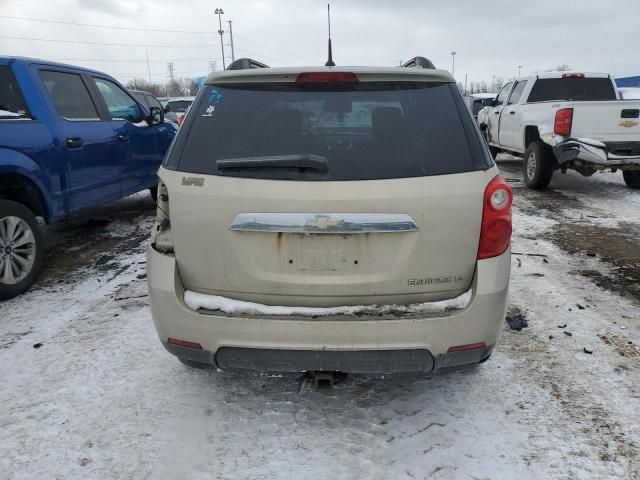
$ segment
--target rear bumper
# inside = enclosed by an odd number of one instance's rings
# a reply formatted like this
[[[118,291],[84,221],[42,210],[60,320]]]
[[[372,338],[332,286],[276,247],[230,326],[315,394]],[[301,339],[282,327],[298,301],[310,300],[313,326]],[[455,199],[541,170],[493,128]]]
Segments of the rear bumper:
[[[578,165],[583,165],[597,169],[614,168],[625,170],[640,170],[640,154],[636,153],[640,151],[640,142],[619,142],[606,145],[601,142],[588,139],[569,139],[560,143],[552,148],[560,166],[567,163],[572,162]],[[614,153],[617,150],[629,152],[629,155],[621,155]]]
[[[327,320],[305,317],[280,318],[200,314],[183,304],[184,291],[173,256],[160,253],[149,247],[147,257],[148,279],[152,317],[160,339],[170,353],[182,358],[208,364],[218,368],[243,368],[266,371],[334,370],[365,373],[429,372],[476,363],[488,357],[499,337],[505,316],[510,268],[510,252],[492,259],[478,261],[472,286],[473,292],[470,303],[465,309],[439,317],[415,318]],[[203,350],[188,348],[168,343],[169,337],[199,343]],[[464,351],[448,352],[449,347],[483,342],[485,347]]]
[[[489,357],[494,347],[493,345],[467,351],[444,353],[434,358],[430,351],[423,349],[374,350],[295,350],[233,347],[222,347],[216,352],[205,350],[197,350],[176,345],[163,341],[164,347],[175,356],[225,370],[230,369],[243,369],[266,372],[339,371],[343,372],[381,374],[428,372],[449,370],[479,363]]]

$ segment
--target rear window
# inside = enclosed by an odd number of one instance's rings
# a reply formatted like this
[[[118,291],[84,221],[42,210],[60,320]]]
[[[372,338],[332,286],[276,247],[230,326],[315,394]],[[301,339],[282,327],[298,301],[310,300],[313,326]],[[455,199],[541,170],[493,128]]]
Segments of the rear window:
[[[8,120],[31,119],[29,111],[21,91],[12,71],[9,66],[0,66],[0,120]]]
[[[190,112],[183,149],[177,144],[172,154],[182,151],[180,162],[167,161],[180,170],[195,173],[261,178],[296,180],[358,180],[425,176],[476,171],[466,132],[473,132],[463,121],[473,123],[461,99],[455,99],[451,86],[447,83],[401,82],[386,83],[362,82],[354,85],[326,84],[255,84],[207,86]],[[321,160],[327,168],[308,167],[302,159],[309,158],[316,164]],[[240,159],[245,163],[239,168],[229,168],[229,160]],[[276,160],[277,164],[254,166],[265,158]],[[278,159],[293,160],[291,164],[283,165]]]
[[[145,94],[146,101],[149,107],[156,107],[162,109],[163,109],[162,105],[160,103],[153,95],[147,94],[146,96]]]
[[[145,94],[140,92],[138,92],[130,91],[130,92],[137,101],[144,106],[148,106],[148,102]]]
[[[182,101],[169,101],[168,104],[171,110],[172,111],[178,113],[185,113],[189,107],[192,103],[192,101],[184,101],[180,100]]]
[[[98,112],[80,75],[53,71],[41,71],[40,75],[47,91],[53,102],[55,110],[59,115],[67,120],[73,121],[92,120],[99,120]]]
[[[478,99],[473,101],[473,105],[472,112],[475,116],[476,115],[484,108],[482,101],[484,100],[480,99]]]
[[[528,103],[557,100],[572,101],[593,101],[616,100],[616,94],[612,82],[609,78],[556,78],[552,79],[540,79],[535,82],[528,98]]]

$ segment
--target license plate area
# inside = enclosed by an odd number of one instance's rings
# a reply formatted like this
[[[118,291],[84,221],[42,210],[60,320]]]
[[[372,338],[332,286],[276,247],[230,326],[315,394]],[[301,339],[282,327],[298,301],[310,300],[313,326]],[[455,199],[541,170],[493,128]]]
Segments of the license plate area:
[[[281,236],[282,245],[280,259],[284,266],[300,272],[331,272],[362,271],[367,265],[365,254],[365,245],[368,241],[369,234],[358,235],[296,234],[276,234]]]

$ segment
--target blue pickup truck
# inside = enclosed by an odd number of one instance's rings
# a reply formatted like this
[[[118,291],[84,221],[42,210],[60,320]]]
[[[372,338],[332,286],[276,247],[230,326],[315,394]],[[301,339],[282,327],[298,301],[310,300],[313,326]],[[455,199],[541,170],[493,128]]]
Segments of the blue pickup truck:
[[[47,223],[56,222],[81,209],[106,203],[145,189],[150,189],[154,196],[157,182],[156,172],[176,132],[174,124],[164,121],[164,113],[161,108],[142,106],[126,89],[110,76],[100,72],[41,60],[13,57],[0,57],[0,300],[10,298],[27,290],[34,282],[42,266],[44,251],[42,235],[35,217],[41,217]]]

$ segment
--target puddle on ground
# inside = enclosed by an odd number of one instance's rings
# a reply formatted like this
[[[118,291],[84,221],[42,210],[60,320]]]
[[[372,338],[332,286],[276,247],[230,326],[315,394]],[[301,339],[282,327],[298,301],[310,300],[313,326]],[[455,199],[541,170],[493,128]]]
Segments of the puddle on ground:
[[[605,275],[596,270],[579,270],[573,272],[590,278],[600,287],[640,301],[640,245],[638,241],[637,226],[633,225],[623,225],[619,228],[604,227],[587,224],[561,224],[551,234],[551,240],[564,250],[571,254],[581,254],[597,258],[615,267],[610,274]]]

